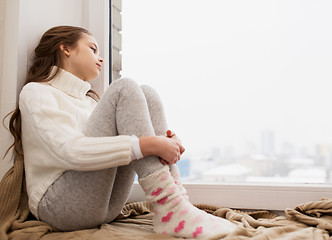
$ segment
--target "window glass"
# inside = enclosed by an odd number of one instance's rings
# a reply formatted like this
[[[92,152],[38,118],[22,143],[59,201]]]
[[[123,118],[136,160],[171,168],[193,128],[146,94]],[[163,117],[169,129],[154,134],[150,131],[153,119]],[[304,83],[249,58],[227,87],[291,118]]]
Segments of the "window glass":
[[[162,1],[144,0],[124,0],[122,9],[123,63],[122,76],[133,78],[142,84],[149,84],[159,92],[164,103],[169,127],[181,138],[186,151],[178,165],[185,180],[197,182],[265,182],[300,183],[327,183],[332,181],[332,30],[332,0],[281,0],[277,1],[255,0],[208,0],[204,1],[192,0],[167,0]]]

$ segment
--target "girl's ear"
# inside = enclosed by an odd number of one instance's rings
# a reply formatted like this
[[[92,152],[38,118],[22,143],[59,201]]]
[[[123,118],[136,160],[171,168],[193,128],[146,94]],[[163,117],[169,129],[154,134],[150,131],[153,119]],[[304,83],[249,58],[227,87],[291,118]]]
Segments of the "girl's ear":
[[[70,56],[70,52],[67,47],[63,44],[60,45],[60,49],[65,55],[65,56],[69,57]]]

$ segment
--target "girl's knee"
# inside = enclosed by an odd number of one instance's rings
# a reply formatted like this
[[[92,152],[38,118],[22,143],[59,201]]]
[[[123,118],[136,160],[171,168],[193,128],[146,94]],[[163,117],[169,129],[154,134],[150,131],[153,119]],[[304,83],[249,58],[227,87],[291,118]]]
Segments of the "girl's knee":
[[[140,88],[137,82],[130,78],[121,78],[119,79],[118,79],[112,82],[113,87],[120,86],[121,88],[130,89],[138,89]]]
[[[144,83],[141,87],[144,93],[155,94],[157,94],[156,90],[150,86],[145,84]]]
[[[132,79],[128,78],[119,78],[121,79],[114,80],[110,85],[106,92],[105,92],[103,96],[104,100],[102,101],[110,101],[104,99],[111,99],[111,101],[116,102],[120,100],[121,98],[126,97],[132,98],[137,97],[137,96],[141,98],[145,96],[144,95],[141,88],[140,87],[137,82]]]
[[[156,90],[150,86],[148,85],[142,85],[141,88],[145,96],[148,101],[151,101],[155,103],[161,102],[160,98]]]

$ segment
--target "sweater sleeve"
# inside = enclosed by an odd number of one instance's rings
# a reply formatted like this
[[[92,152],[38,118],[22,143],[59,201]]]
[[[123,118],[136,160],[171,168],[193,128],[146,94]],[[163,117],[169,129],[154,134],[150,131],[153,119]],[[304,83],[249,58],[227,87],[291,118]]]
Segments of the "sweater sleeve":
[[[19,104],[25,129],[26,133],[29,134],[29,139],[36,142],[30,145],[29,140],[26,147],[34,148],[36,149],[29,149],[29,153],[37,154],[40,149],[49,153],[51,159],[45,159],[43,163],[49,166],[59,167],[68,170],[76,170],[85,171],[102,169],[129,164],[132,159],[132,142],[135,141],[135,137],[122,135],[109,137],[88,137],[83,134],[81,130],[79,120],[75,118],[75,112],[78,109],[72,109],[73,113],[64,110],[59,106],[63,100],[56,95],[47,93],[41,89],[30,87],[22,90]]]

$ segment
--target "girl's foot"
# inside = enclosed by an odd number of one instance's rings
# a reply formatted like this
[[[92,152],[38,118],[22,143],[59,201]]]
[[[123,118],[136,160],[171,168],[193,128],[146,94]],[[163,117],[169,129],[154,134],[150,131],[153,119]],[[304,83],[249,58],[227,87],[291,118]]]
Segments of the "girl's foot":
[[[146,194],[147,200],[154,202],[154,232],[159,233],[168,234],[173,236],[185,238],[193,238],[204,239],[221,234],[227,234],[235,230],[235,225],[228,220],[211,215],[195,207],[181,194],[179,189],[170,173],[168,165],[144,178],[140,178],[139,181]]]

